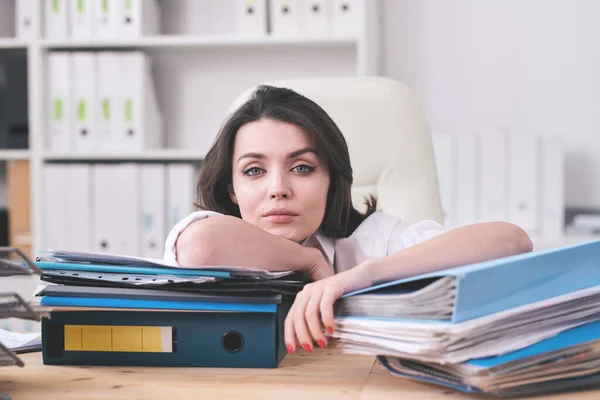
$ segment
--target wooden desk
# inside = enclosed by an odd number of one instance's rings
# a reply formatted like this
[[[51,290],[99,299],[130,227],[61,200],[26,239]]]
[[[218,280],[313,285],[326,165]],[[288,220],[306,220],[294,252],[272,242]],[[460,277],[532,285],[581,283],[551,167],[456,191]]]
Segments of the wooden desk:
[[[218,369],[184,368],[44,366],[41,361],[41,352],[21,355],[26,367],[1,367],[0,372],[0,392],[11,396],[13,400],[146,399],[150,400],[209,399],[227,400],[232,399],[322,400],[345,399],[375,400],[394,399],[426,400],[431,399],[481,399],[486,397],[469,395],[435,386],[393,376],[372,357],[342,354],[338,349],[322,349],[309,354],[302,352],[286,357],[278,369]],[[557,400],[575,399],[582,400],[600,399],[600,390],[542,397]]]

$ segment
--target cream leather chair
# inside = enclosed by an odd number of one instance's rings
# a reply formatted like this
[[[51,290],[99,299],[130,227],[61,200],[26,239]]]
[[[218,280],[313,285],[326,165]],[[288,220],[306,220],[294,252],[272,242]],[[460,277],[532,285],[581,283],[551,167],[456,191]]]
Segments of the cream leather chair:
[[[442,216],[431,137],[422,111],[413,93],[403,83],[384,77],[325,77],[263,82],[270,85],[289,88],[315,101],[331,116],[343,133],[348,143],[354,176],[353,201],[358,210],[364,210],[364,197],[370,193],[378,196],[378,209],[408,222],[429,219],[442,223]],[[230,107],[230,112],[237,108],[247,99],[254,88],[249,88],[236,99]]]

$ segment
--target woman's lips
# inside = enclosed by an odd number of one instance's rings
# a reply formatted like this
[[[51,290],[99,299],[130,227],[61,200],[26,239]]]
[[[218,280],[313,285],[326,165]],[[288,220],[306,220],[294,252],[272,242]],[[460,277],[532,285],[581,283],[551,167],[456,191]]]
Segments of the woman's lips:
[[[265,218],[269,221],[273,223],[281,224],[291,222],[296,216],[297,215],[285,214],[272,214],[264,217]]]

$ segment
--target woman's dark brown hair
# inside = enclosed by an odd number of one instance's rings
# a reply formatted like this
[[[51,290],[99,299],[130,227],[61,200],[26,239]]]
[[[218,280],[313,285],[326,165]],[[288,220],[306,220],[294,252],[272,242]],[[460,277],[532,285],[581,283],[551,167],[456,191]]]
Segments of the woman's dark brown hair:
[[[335,123],[318,104],[290,89],[262,85],[255,90],[249,99],[242,105],[226,120],[205,159],[199,176],[197,207],[233,216],[241,217],[239,207],[231,200],[229,190],[232,180],[232,160],[236,133],[244,124],[265,118],[290,123],[299,127],[312,136],[318,154],[329,166],[330,182],[325,213],[320,229],[323,235],[336,238],[349,236],[365,218],[375,211],[377,200],[372,196],[366,200],[367,210],[364,215],[352,206],[351,191],[353,177],[348,148],[344,137]]]

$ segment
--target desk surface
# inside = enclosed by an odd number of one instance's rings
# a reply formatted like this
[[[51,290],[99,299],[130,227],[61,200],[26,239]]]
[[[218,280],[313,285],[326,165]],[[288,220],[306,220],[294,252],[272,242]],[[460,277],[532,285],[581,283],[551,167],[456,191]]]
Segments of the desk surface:
[[[0,392],[11,396],[13,400],[126,399],[248,399],[315,399],[359,399],[364,400],[409,399],[425,400],[432,399],[481,399],[486,397],[469,395],[432,385],[393,376],[372,357],[343,354],[335,348],[315,351],[309,354],[302,352],[287,356],[278,369],[218,369],[184,368],[47,366],[42,364],[40,352],[22,355],[25,367],[0,367]],[[547,396],[543,399],[560,400],[572,399],[589,400],[600,398],[600,390]]]

